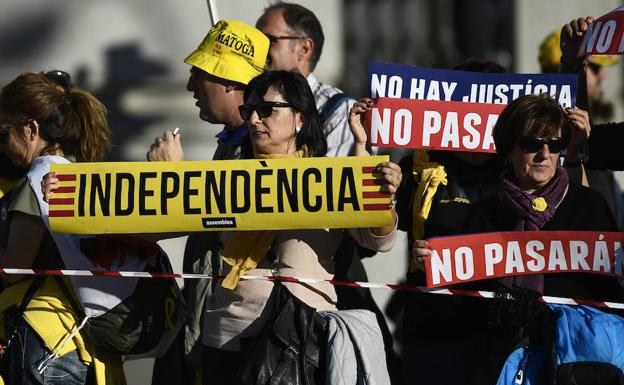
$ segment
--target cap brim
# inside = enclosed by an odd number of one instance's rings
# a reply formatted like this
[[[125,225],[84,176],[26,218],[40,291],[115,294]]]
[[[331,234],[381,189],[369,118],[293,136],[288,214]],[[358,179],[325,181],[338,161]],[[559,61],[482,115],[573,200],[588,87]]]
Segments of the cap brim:
[[[241,83],[246,85],[255,77],[259,75],[262,71],[257,70],[250,64],[241,58],[236,58],[239,60],[228,60],[228,56],[215,56],[199,50],[196,50],[187,57],[184,62],[190,65],[197,67],[210,74],[217,77]]]
[[[590,63],[603,66],[608,66],[613,65],[618,63],[618,59],[616,56],[610,55],[592,55],[589,60]]]

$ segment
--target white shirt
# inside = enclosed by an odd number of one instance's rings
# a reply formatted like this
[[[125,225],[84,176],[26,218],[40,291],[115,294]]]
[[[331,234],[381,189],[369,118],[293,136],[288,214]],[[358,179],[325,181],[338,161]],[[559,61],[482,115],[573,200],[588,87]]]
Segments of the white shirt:
[[[323,126],[323,130],[327,141],[327,151],[326,156],[331,157],[346,156],[353,155],[354,147],[354,139],[349,126],[348,121],[350,109],[355,103],[355,99],[349,98],[341,103],[329,117]],[[338,93],[342,93],[341,89],[320,83],[313,73],[310,73],[307,78],[308,83],[311,89],[315,99],[317,109],[320,111],[327,101],[334,95]]]

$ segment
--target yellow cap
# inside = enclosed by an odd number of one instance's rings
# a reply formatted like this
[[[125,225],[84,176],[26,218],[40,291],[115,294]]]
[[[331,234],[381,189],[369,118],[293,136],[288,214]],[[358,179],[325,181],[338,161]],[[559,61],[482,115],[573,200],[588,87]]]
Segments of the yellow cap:
[[[559,65],[562,52],[560,48],[560,37],[561,31],[557,30],[547,36],[540,45],[538,59],[543,73],[546,69],[560,66]],[[592,55],[589,59],[590,63],[603,66],[615,65],[618,61],[617,56],[608,55]]]
[[[593,64],[604,66],[609,66],[618,63],[618,59],[617,56],[611,55],[593,55],[589,57],[589,62]]]
[[[210,74],[221,78],[246,84],[252,79],[263,72],[270,43],[268,38],[259,30],[242,22],[234,20],[222,20],[213,26],[197,49],[184,60],[187,64],[197,67]]]

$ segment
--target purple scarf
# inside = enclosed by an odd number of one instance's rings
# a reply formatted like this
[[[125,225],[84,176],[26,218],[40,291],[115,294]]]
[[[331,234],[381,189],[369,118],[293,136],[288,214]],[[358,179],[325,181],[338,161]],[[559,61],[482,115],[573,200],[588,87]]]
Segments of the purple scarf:
[[[503,207],[516,216],[518,220],[513,231],[538,231],[554,216],[557,206],[563,199],[567,191],[569,180],[567,172],[563,167],[559,166],[555,171],[553,178],[543,187],[530,194],[517,185],[513,179],[513,173],[511,169],[506,170],[500,177],[498,195],[499,201]],[[510,288],[530,289],[539,293],[543,293],[544,282],[543,275],[538,274],[500,278],[499,282]]]

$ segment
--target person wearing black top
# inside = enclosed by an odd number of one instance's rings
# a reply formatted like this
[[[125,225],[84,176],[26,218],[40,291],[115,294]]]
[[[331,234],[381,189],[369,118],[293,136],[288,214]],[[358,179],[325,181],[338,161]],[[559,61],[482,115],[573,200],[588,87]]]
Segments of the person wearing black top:
[[[570,182],[566,170],[559,165],[559,154],[566,144],[573,126],[589,125],[585,115],[562,110],[552,98],[546,95],[528,95],[515,100],[501,114],[494,129],[494,138],[498,154],[504,159],[507,166],[500,177],[497,195],[473,205],[461,200],[449,200],[432,208],[425,226],[424,237],[485,232],[555,230],[616,231],[615,221],[603,198],[593,190]],[[548,307],[537,300],[539,296],[546,295],[621,302],[624,297],[623,290],[616,279],[579,273],[553,273],[528,275],[480,281],[452,286],[458,289],[495,291],[502,296],[511,295],[515,301],[462,297],[445,297],[430,299],[424,295],[413,295],[420,316],[404,327],[406,332],[420,349],[421,356],[414,365],[414,382],[427,383],[435,377],[437,383],[452,384],[495,384],[507,355],[520,344],[540,345],[547,346],[552,343],[554,319]],[[412,252],[414,263],[422,268],[424,259],[432,253],[425,240],[416,240]],[[419,271],[409,277],[410,284],[424,285],[424,272]],[[545,208],[535,204],[536,199],[546,203]]]

